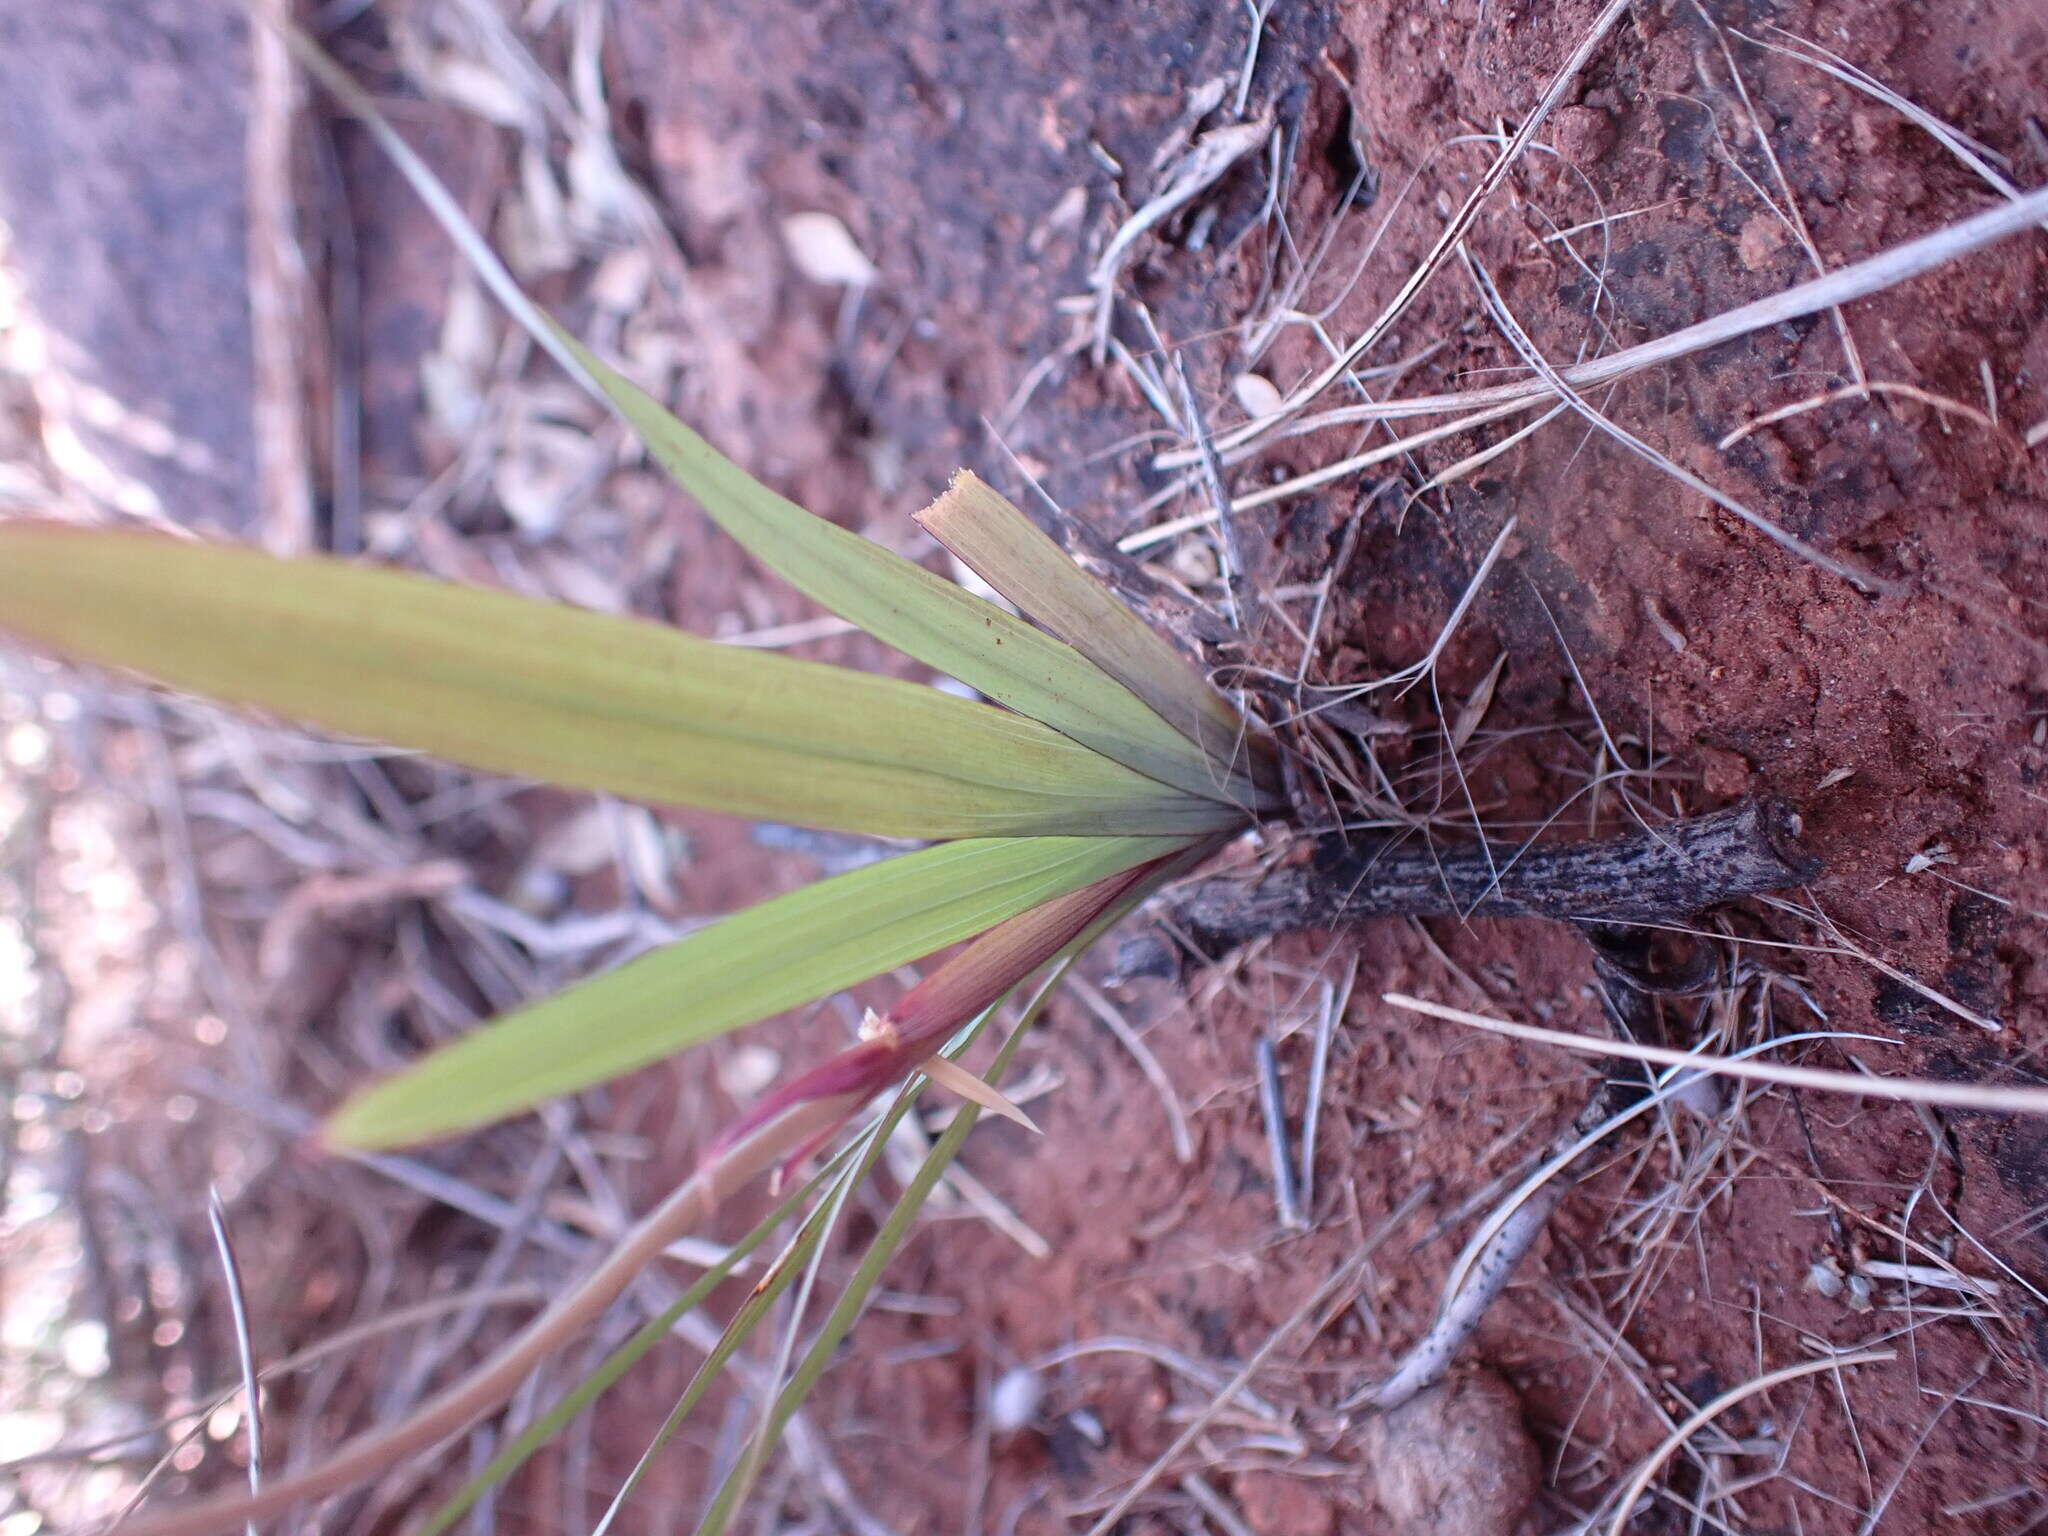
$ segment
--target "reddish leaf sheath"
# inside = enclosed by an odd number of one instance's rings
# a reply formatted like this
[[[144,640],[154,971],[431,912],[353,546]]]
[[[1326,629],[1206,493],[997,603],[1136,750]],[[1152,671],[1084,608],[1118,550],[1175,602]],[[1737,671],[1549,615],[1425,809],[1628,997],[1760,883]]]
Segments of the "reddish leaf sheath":
[[[1099,881],[1013,917],[969,942],[881,1015],[871,1015],[862,1041],[768,1093],[717,1138],[705,1154],[705,1164],[713,1164],[736,1142],[799,1105],[834,1097],[847,1097],[846,1119],[876,1094],[910,1074],[959,1027],[996,1002],[1065,947],[1160,863],[1156,860]],[[822,1136],[803,1150],[813,1150]]]

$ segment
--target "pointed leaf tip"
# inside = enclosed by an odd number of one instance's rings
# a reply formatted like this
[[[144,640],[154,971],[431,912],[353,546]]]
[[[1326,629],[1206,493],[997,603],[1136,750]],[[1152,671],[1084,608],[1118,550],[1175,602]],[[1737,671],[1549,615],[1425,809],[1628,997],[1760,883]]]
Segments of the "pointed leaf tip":
[[[470,1129],[629,1071],[775,1013],[811,1001],[1000,925],[1024,912],[1185,847],[1186,839],[1140,838],[973,839],[919,850],[763,902],[628,964],[504,1017],[348,1099],[321,1128],[330,1147],[357,1151],[389,1148]]]
[[[130,668],[167,685],[329,730],[427,752],[482,770],[767,820],[903,837],[1196,832],[1228,822],[1229,808],[1172,790],[1017,715],[899,680],[709,642],[659,625],[327,559],[278,560],[246,548],[24,521],[0,525],[0,627],[74,659]]]

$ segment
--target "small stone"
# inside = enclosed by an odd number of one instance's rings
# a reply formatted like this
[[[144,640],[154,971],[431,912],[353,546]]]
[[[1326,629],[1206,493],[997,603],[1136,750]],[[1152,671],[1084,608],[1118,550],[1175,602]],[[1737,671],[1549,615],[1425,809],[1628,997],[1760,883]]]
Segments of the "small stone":
[[[1775,262],[1787,239],[1785,228],[1779,219],[1770,214],[1758,213],[1745,223],[1738,237],[1737,256],[1744,268],[1750,271],[1762,270]]]
[[[990,1395],[989,1415],[992,1431],[999,1436],[1013,1434],[1035,1422],[1044,1397],[1045,1385],[1042,1377],[1027,1367],[1019,1366],[1007,1371],[994,1382]]]
[[[1098,1449],[1106,1448],[1109,1441],[1108,1433],[1098,1416],[1091,1409],[1081,1408],[1067,1415],[1066,1422],[1091,1445]]]
[[[1592,105],[1567,105],[1556,109],[1549,119],[1549,138],[1564,160],[1581,167],[1590,166],[1604,158],[1616,141],[1617,131],[1611,114]]]
[[[1703,787],[1717,800],[1733,800],[1749,792],[1754,772],[1749,761],[1739,753],[1730,750],[1702,745],[1695,750],[1700,764]]]
[[[880,273],[843,222],[830,212],[812,210],[791,214],[783,220],[782,228],[786,249],[796,267],[810,280],[827,286],[867,287],[875,282]]]
[[[1878,154],[1888,146],[1888,141],[1896,136],[1898,124],[1903,121],[1890,112],[1871,109],[1857,109],[1850,113],[1850,125],[1852,141],[1859,156],[1868,157]]]
[[[1232,1490],[1246,1523],[1257,1536],[1329,1536],[1337,1529],[1337,1510],[1329,1486],[1308,1479],[1269,1471],[1253,1471],[1240,1474],[1233,1481]]]
[[[1366,1422],[1360,1444],[1362,1460],[1373,1476],[1377,1500],[1389,1523],[1380,1528],[1413,1536],[1512,1536],[1536,1497],[1540,1483],[1539,1453],[1525,1426],[1518,1396],[1501,1376],[1483,1368],[1453,1376],[1390,1413]]]

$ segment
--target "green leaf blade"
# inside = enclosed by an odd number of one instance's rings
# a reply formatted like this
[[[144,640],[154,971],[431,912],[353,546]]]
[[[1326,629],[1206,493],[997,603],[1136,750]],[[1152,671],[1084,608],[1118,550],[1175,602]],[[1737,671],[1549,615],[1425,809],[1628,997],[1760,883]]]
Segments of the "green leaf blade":
[[[1258,803],[1262,784],[1270,794],[1278,787],[1277,766],[1258,755],[1269,744],[1249,736],[1237,713],[1166,639],[1072,560],[1061,547],[1009,501],[969,471],[957,473],[948,491],[915,519],[937,539],[1013,604],[1132,691],[1214,762],[1231,764],[1237,790],[1246,803]]]
[[[1047,834],[1167,834],[1207,830],[1230,822],[1228,808],[1166,788],[1027,719],[895,679],[716,644],[664,627],[332,560],[279,561],[250,549],[25,522],[0,526],[0,626],[69,657],[132,669],[169,686],[504,774],[762,819],[885,835],[934,838]]]
[[[669,472],[737,542],[807,595],[897,649],[1157,782],[1237,808],[1253,805],[1227,765],[1207,757],[1139,697],[1067,645],[870,541],[806,512],[757,481],[618,372],[608,367],[535,304],[469,221],[458,202],[361,89],[310,39],[290,30],[287,37],[301,59],[365,123],[479,276],[512,317],[576,379],[609,402]]]
[[[971,840],[925,849],[820,882],[740,912],[676,943],[498,1020],[348,1101],[327,1123],[330,1143],[368,1151],[473,1128],[622,1073],[925,956],[1047,901],[1185,847],[1185,838],[1128,837]]]
[[[886,643],[1121,764],[1191,794],[1235,805],[1248,803],[1249,786],[1211,759],[1142,698],[1070,646],[874,542],[814,515],[760,483],[625,377],[611,369],[557,326],[551,335],[570,352],[671,476],[741,545],[807,596]]]

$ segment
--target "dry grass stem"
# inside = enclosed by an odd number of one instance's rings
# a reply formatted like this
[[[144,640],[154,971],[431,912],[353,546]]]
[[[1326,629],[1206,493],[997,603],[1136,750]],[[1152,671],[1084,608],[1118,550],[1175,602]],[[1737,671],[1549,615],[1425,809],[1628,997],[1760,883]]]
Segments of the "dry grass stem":
[[[1831,557],[1767,519],[1678,464],[1589,405],[1543,357],[1501,297],[1488,272],[1462,247],[1460,253],[1484,304],[1514,351],[1549,384],[1562,401],[1590,425],[1669,476],[1742,520],[1790,552],[1869,593],[1897,593],[1898,586],[1870,572]]]
[[[1608,382],[1697,353],[1753,332],[1884,291],[1982,248],[2023,232],[2048,217],[2048,187],[2044,187],[1809,281],[1718,314],[1647,343],[1556,369],[1559,378],[1577,390]],[[1337,408],[1295,421],[1286,435],[1297,435],[1343,424],[1529,406],[1553,397],[1556,391],[1541,381],[1381,401]],[[1186,460],[1168,453],[1155,461],[1161,469],[1182,467]],[[1236,462],[1227,437],[1218,440],[1226,463]]]
[[[1186,1112],[1176,1088],[1158,1058],[1110,1000],[1083,977],[1070,973],[1066,986],[1127,1051],[1159,1098],[1167,1120],[1172,1149],[1177,1163],[1186,1167],[1194,1162],[1195,1150]]]
[[[1385,993],[1382,1000],[1395,1007],[1517,1038],[1590,1054],[1609,1055],[1729,1077],[1905,1103],[2013,1114],[2048,1114],[2048,1087],[1996,1087],[1909,1078],[1890,1078],[1803,1067],[1769,1065],[1740,1058],[1680,1051],[1628,1042],[1603,1040],[1479,1015],[1395,993]],[[1833,1033],[1805,1038],[1850,1039],[1878,1044],[1896,1044],[1882,1036]],[[1767,1044],[1791,1043],[1789,1038]]]
[[[1987,430],[1996,430],[1997,422],[1992,416],[1971,406],[1908,383],[1867,379],[1859,383],[1820,393],[1776,408],[1752,419],[1725,435],[1716,446],[1724,452],[1755,431],[1813,410],[1851,398],[1866,398],[1873,394],[1889,394],[1913,400],[1944,414],[1960,416]]]
[[[1622,1536],[1635,1512],[1637,1502],[1646,1492],[1666,1461],[1695,1433],[1733,1405],[1785,1383],[1824,1372],[1839,1372],[1866,1364],[1887,1362],[1897,1357],[1890,1349],[1872,1349],[1824,1357],[1784,1367],[1733,1388],[1707,1403],[1678,1425],[1638,1468],[1616,1499],[1608,1536]]]
[[[1089,1529],[1085,1536],[1107,1536],[1145,1492],[1163,1476],[1240,1392],[1252,1382],[1276,1352],[1302,1324],[1321,1313],[1326,1305],[1359,1275],[1383,1241],[1400,1227],[1428,1196],[1430,1186],[1425,1184],[1410,1192],[1366,1238],[1357,1251],[1337,1266],[1297,1309],[1277,1327],[1232,1376],[1208,1406],[1189,1421],[1166,1449]]]
[[[1430,249],[1375,320],[1311,380],[1286,397],[1278,412],[1236,428],[1219,439],[1219,447],[1235,448],[1264,435],[1346,375],[1354,362],[1379,342],[1464,239],[1483,206],[1500,187],[1556,106],[1560,104],[1589,60],[1628,9],[1627,0],[1610,0],[1551,81],[1509,142],[1487,168]]]

